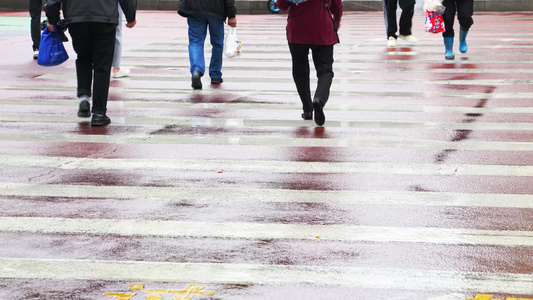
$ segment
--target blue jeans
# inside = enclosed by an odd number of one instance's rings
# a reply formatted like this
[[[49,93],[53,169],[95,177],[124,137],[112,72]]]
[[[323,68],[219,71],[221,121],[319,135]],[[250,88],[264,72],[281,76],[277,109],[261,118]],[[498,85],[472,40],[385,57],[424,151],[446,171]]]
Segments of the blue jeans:
[[[214,16],[206,15],[192,15],[187,18],[189,28],[188,32],[189,38],[189,48],[190,71],[192,75],[196,71],[198,71],[203,75],[205,71],[204,44],[207,33],[207,28],[209,28],[210,40],[212,47],[211,61],[209,67],[209,76],[212,78],[221,78],[222,76],[221,70],[222,66],[223,47],[224,41],[224,20]]]

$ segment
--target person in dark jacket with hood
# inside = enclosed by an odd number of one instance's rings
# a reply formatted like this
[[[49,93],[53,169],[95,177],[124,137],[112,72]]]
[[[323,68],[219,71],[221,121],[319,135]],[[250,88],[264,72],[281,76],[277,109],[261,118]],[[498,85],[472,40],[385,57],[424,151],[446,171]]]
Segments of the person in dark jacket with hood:
[[[78,116],[86,118],[91,117],[91,110],[89,99],[92,93],[93,101],[91,126],[99,126],[109,124],[112,120],[106,115],[111,69],[114,51],[116,28],[118,24],[119,14],[118,7],[119,1],[127,21],[126,27],[131,28],[136,25],[136,14],[137,4],[136,0],[49,0],[45,7],[46,14],[49,23],[48,27],[50,31],[54,31],[54,27],[59,21],[61,5],[67,26],[72,39],[73,47],[77,55],[76,63],[77,83],[77,95],[80,100]],[[93,76],[94,72],[94,83],[92,88]]]
[[[180,15],[187,18],[188,26],[190,71],[192,75],[192,89],[202,89],[201,77],[205,74],[204,44],[208,28],[212,47],[211,61],[209,67],[209,75],[211,79],[211,84],[219,84],[223,82],[221,71],[222,67],[224,40],[224,23],[228,18],[228,26],[237,27],[235,0],[181,0],[178,11]]]

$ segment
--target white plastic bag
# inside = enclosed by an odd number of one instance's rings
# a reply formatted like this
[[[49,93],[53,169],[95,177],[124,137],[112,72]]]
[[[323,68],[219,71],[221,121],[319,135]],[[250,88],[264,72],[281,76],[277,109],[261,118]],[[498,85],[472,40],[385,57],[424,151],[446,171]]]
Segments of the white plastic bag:
[[[224,53],[226,57],[231,58],[238,56],[241,54],[242,46],[240,41],[237,36],[237,34],[236,27],[230,27],[227,35],[224,42]]]
[[[439,13],[440,14],[444,13],[445,8],[442,4],[443,0],[425,0],[424,3],[424,8],[426,11]]]

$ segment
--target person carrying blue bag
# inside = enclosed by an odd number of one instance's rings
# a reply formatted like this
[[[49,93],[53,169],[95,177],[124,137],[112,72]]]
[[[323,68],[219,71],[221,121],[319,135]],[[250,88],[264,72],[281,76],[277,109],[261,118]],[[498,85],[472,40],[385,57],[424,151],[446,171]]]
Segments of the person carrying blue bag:
[[[71,37],[74,49],[77,55],[76,63],[77,85],[77,95],[80,101],[79,105],[78,116],[84,118],[90,118],[92,111],[91,126],[98,126],[110,124],[111,120],[106,114],[112,63],[114,53],[116,29],[119,17],[118,4],[120,3],[127,21],[127,28],[134,28],[136,21],[137,0],[49,0],[45,6],[45,10],[48,21],[48,31],[55,32],[54,25],[58,25],[61,9]],[[93,100],[92,110],[89,101],[92,94]]]

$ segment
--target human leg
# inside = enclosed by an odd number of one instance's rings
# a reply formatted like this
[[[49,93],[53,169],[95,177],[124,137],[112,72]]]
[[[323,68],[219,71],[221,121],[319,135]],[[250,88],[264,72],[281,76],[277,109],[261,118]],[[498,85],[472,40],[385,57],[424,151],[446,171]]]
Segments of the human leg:
[[[188,50],[189,48],[190,71],[192,75],[195,71],[199,71],[203,75],[205,71],[204,45],[207,32],[207,26],[208,24],[205,16],[199,15],[192,15],[187,18],[189,29],[188,28],[189,43]]]
[[[92,55],[90,50],[92,44],[89,33],[88,23],[74,23],[69,25],[69,32],[72,38],[72,44],[74,49],[77,54],[76,64],[77,86],[77,95],[80,101],[79,104],[78,117],[86,118],[91,116],[90,107],[90,102],[92,79]]]
[[[207,25],[208,27],[207,17],[203,15],[192,15],[187,18],[188,26],[189,44],[188,51],[189,49],[190,70],[192,77],[192,83],[191,85],[193,89],[201,89],[202,87],[201,78],[205,72],[204,44],[207,33]]]
[[[397,37],[396,33],[398,29],[397,22],[397,16],[396,18],[398,0],[383,0],[383,9],[385,20],[385,25],[386,29],[387,37],[388,38],[392,36],[396,39]]]
[[[329,98],[332,81],[334,76],[333,67],[333,51],[334,45],[323,46],[312,46],[312,54],[313,60],[317,74],[318,81],[317,86],[313,100],[313,104],[315,116],[315,121],[317,125],[322,126],[325,122],[325,116],[323,110],[324,107]]]
[[[454,36],[454,27],[453,29],[455,19],[456,11],[456,0],[444,0],[442,5],[446,7],[443,17],[446,31],[443,33],[443,37],[445,48],[445,59],[454,59],[455,57],[453,52]]]
[[[473,4],[473,0],[461,0],[457,2],[457,14],[460,26],[460,39],[459,37],[460,45],[459,49],[461,53],[466,53],[468,49],[468,46],[466,42],[466,38],[468,34],[470,28],[474,22],[472,17],[474,10]]]
[[[317,97],[324,106],[329,98],[332,81],[334,76],[333,67],[334,58],[333,57],[333,53],[334,45],[321,46],[312,46],[312,55],[314,64],[317,74],[318,81],[317,86],[314,97],[316,99]]]
[[[127,68],[121,68],[122,46],[122,37],[123,11],[119,3],[118,8],[119,13],[118,24],[116,30],[115,43],[115,47],[112,66],[113,71],[112,72],[112,78],[118,78],[128,76],[131,71]]]
[[[218,79],[222,78],[222,74],[221,70],[223,61],[224,33],[224,21],[218,17],[210,16],[208,18],[209,26],[210,42],[212,46],[212,51],[210,63],[209,68],[209,75],[211,79]]]
[[[414,13],[414,10],[416,2],[415,0],[399,0],[400,7],[402,11],[401,14],[399,24],[399,37],[404,40],[409,44],[414,45],[419,41],[412,35],[412,21]]]
[[[457,8],[456,7],[456,0],[443,0],[443,4],[446,8],[443,14],[444,23],[446,31],[443,33],[443,37],[454,37],[454,25]]]
[[[415,0],[399,0],[400,8],[402,12],[400,17],[399,24],[399,34],[404,36],[408,36],[412,34],[411,30],[412,28],[412,21],[414,13],[414,8],[416,3]]]
[[[115,42],[115,47],[112,65],[113,68],[120,69],[122,50],[122,18],[123,12],[121,8],[120,4],[118,5],[119,15],[118,24],[116,29]]]
[[[91,95],[93,57],[91,52],[92,46],[92,40],[90,36],[89,23],[74,23],[69,25],[69,32],[72,38],[72,44],[77,56],[76,62],[77,88],[77,97],[87,96],[90,97]]]
[[[473,0],[456,0],[457,6],[457,17],[461,28],[467,31],[468,31],[473,24],[474,24],[473,17],[472,18],[474,11],[474,5]]]
[[[38,51],[40,43],[41,33],[41,27],[40,29],[41,22],[42,0],[29,0],[29,11],[31,19],[30,25],[30,29],[32,41],[32,47],[33,51]],[[37,59],[37,53],[34,53],[34,59]]]
[[[311,97],[310,84],[310,69],[308,57],[309,53],[310,46],[306,45],[289,43],[289,47],[292,59],[292,71],[293,79],[295,83],[300,99],[302,103],[302,107],[304,114],[301,116],[305,119],[309,119],[310,114],[312,118],[313,106]]]
[[[116,25],[104,23],[90,23],[91,31],[93,63],[94,74],[93,93],[93,106],[92,110],[93,114],[105,115],[106,111],[109,89],[109,84],[112,61],[113,61],[114,50],[116,31]]]

